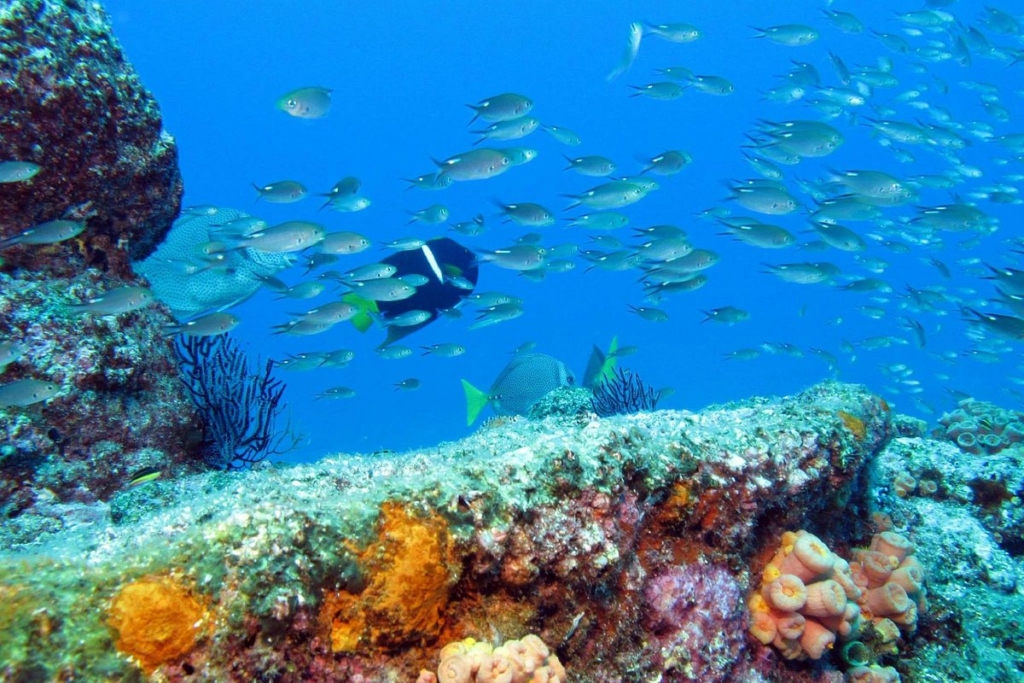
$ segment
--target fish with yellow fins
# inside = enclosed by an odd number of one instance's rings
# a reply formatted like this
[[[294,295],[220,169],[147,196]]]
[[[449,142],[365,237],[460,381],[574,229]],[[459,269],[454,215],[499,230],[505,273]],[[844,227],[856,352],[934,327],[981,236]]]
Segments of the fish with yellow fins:
[[[549,355],[529,352],[517,353],[496,378],[488,391],[482,391],[466,380],[461,380],[467,403],[467,426],[472,425],[486,406],[490,406],[497,415],[527,415],[532,407],[549,393],[559,388],[577,386],[575,376],[563,362]],[[583,386],[589,388],[609,377],[614,369],[618,344],[615,337],[607,353],[603,353],[595,346],[585,371]]]

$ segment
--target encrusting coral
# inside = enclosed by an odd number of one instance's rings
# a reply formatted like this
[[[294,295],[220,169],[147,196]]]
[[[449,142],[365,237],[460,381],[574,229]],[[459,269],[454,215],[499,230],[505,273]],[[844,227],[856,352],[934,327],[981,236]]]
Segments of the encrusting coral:
[[[860,633],[862,620],[869,620],[883,642],[898,637],[898,629],[909,632],[915,628],[918,613],[926,608],[922,566],[913,555],[913,543],[896,532],[887,531],[875,535],[869,548],[854,551],[854,562],[849,563],[834,553],[815,535],[803,530],[783,534],[780,547],[764,570],[759,590],[747,602],[751,612],[750,631],[761,643],[774,645],[786,659],[819,659],[834,646],[837,639],[851,640]]]
[[[566,683],[566,672],[557,658],[537,635],[529,634],[520,639],[508,641],[496,647],[488,643],[469,638],[447,644],[441,649],[437,674],[425,670],[421,671],[416,683]]]

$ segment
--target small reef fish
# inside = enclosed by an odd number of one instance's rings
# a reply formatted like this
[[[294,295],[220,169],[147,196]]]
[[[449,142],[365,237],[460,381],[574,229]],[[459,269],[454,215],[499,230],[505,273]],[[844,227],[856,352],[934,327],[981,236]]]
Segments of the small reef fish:
[[[417,222],[422,222],[427,224],[436,225],[441,224],[447,221],[449,214],[449,209],[445,206],[441,204],[433,204],[433,205],[408,213],[412,217],[407,224],[411,224]]]
[[[353,213],[362,211],[371,206],[372,203],[370,199],[362,196],[343,196],[329,199],[320,209],[329,208],[340,213]]]
[[[563,170],[572,170],[581,175],[593,177],[605,177],[610,175],[616,170],[616,166],[615,162],[605,157],[597,155],[592,155],[575,158],[565,156],[566,161],[570,164]]]
[[[60,392],[61,386],[55,382],[32,379],[24,379],[0,385],[0,408],[17,407],[24,407],[48,400]]]
[[[233,246],[237,248],[248,248],[264,252],[279,254],[301,251],[322,241],[326,235],[326,229],[321,224],[305,221],[288,221],[264,229],[240,240]]]
[[[42,223],[27,229],[16,235],[0,240],[0,250],[17,245],[43,245],[52,244],[74,238],[81,234],[86,228],[85,222],[60,219]]]
[[[809,45],[819,39],[819,33],[812,27],[800,24],[788,24],[754,29],[759,32],[756,38],[763,38],[780,45],[793,47]]]
[[[653,35],[667,41],[675,43],[686,43],[695,41],[701,37],[701,31],[695,26],[684,23],[656,24],[643,23],[644,35]]]
[[[470,124],[479,118],[491,122],[500,122],[514,120],[527,114],[534,107],[531,98],[515,93],[504,93],[480,100],[477,104],[465,105],[475,112]]]
[[[730,325],[750,319],[750,313],[744,310],[731,306],[726,306],[719,308],[701,311],[707,316],[701,322],[706,322],[710,321],[726,325]]]
[[[154,481],[162,476],[163,470],[156,467],[144,467],[132,474],[129,478],[129,487],[136,487]]]
[[[279,98],[276,104],[277,108],[293,117],[305,119],[320,119],[327,115],[331,106],[331,89],[317,86],[310,86],[297,89],[289,92]]]
[[[36,176],[41,171],[41,166],[32,162],[20,161],[5,161],[0,163],[0,183],[4,184],[9,183],[15,183],[27,181]]]
[[[563,386],[575,386],[575,378],[571,371],[559,360],[551,356],[534,353],[518,353],[499,374],[488,392],[481,391],[465,380],[461,380],[467,403],[467,425],[471,425],[488,404],[498,415],[526,415],[535,403],[552,391]]]
[[[299,201],[307,196],[308,192],[307,188],[299,182],[291,180],[283,180],[260,186],[253,183],[254,188],[258,194],[257,201],[261,199],[267,202],[274,203],[291,203]]]
[[[88,313],[98,315],[117,315],[141,309],[152,303],[156,297],[152,291],[145,287],[137,286],[123,286],[112,289],[97,297],[90,299],[85,303],[69,305],[68,309],[78,314]]]
[[[467,181],[488,179],[503,173],[513,166],[511,157],[503,151],[489,148],[478,148],[448,158],[443,161],[433,160],[440,170],[434,182]]]
[[[326,233],[323,238],[317,245],[317,251],[322,254],[336,255],[355,254],[364,251],[372,245],[369,238],[359,233],[348,231]]]
[[[315,400],[331,399],[338,399],[353,398],[356,394],[356,390],[343,386],[335,386],[318,393],[315,398]]]
[[[6,368],[6,366],[19,360],[24,354],[24,350],[23,346],[15,342],[5,341],[0,341],[0,371]]]
[[[393,385],[396,391],[410,391],[418,389],[421,385],[421,381],[416,378],[408,378]]]
[[[432,355],[440,357],[454,357],[462,355],[466,352],[466,348],[461,345],[453,343],[440,343],[425,347],[421,347],[425,351],[420,355]]]
[[[606,77],[606,81],[611,81],[629,70],[636,58],[638,54],[644,32],[644,25],[638,22],[634,22],[629,25],[629,31],[627,41],[626,48],[619,62],[609,73]]]
[[[545,125],[541,128],[554,138],[558,142],[570,146],[577,146],[582,144],[582,138],[574,131],[563,126],[549,125]]]
[[[169,335],[182,334],[195,337],[214,336],[226,333],[235,328],[241,321],[237,316],[224,312],[214,312],[184,323],[173,325],[169,325],[164,328],[164,334]]]

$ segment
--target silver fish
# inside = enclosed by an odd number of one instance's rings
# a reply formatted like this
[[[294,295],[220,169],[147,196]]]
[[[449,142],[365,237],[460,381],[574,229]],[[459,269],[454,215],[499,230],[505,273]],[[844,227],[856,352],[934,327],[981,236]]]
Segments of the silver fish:
[[[24,347],[16,342],[4,341],[0,341],[0,372],[8,365],[19,360],[24,354]]]
[[[361,234],[348,231],[340,231],[342,232],[327,233],[317,245],[317,252],[324,254],[355,254],[363,251],[367,249],[371,246],[371,242],[369,238]]]
[[[565,156],[565,158],[570,164],[563,170],[572,170],[584,176],[597,177],[605,177],[616,171],[616,164],[611,160],[602,156],[593,155],[575,158]]]
[[[238,242],[236,246],[253,249],[264,252],[281,254],[300,251],[321,242],[326,237],[326,231],[324,227],[316,223],[305,221],[287,221],[252,234]]]
[[[298,88],[289,92],[278,99],[277,108],[294,117],[306,119],[317,119],[325,117],[331,108],[331,94],[332,90],[317,86]]]
[[[144,308],[153,302],[155,297],[151,290],[145,287],[137,286],[123,286],[112,289],[97,297],[90,299],[87,303],[70,305],[68,309],[77,313],[90,313],[98,315],[116,315]]]
[[[240,323],[240,319],[235,315],[224,312],[215,312],[200,317],[188,322],[175,325],[169,325],[164,328],[164,333],[168,335],[183,334],[189,336],[214,336],[227,333]]]
[[[0,163],[0,183],[14,183],[23,182],[29,180],[37,175],[41,169],[39,165],[32,162],[20,161],[5,161]]]
[[[271,203],[292,203],[300,200],[307,196],[308,192],[307,188],[299,182],[291,180],[283,180],[268,184],[263,186],[259,186],[253,183],[254,188],[258,194],[257,200],[261,199]]]
[[[86,229],[85,221],[76,221],[59,219],[42,223],[27,229],[16,235],[0,240],[0,250],[16,245],[43,245],[56,243],[77,237]]]
[[[60,392],[61,386],[55,382],[32,379],[23,379],[0,385],[0,408],[17,407],[24,407],[48,400]]]
[[[529,112],[533,106],[532,100],[525,96],[514,93],[505,93],[484,99],[475,105],[467,104],[475,113],[470,123],[479,118],[492,122],[498,122],[512,120],[523,116]]]
[[[638,54],[644,32],[644,26],[638,22],[634,22],[629,25],[629,31],[626,48],[619,62],[606,77],[607,82],[613,80],[630,69]]]

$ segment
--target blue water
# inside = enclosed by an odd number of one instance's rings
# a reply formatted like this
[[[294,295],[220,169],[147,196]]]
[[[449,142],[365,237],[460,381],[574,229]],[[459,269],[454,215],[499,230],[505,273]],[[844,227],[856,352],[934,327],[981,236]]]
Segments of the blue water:
[[[847,252],[757,249],[722,236],[716,224],[697,215],[716,206],[754,215],[724,200],[728,180],[758,177],[741,156],[757,120],[824,119],[804,103],[774,104],[761,98],[798,61],[815,64],[825,85],[840,85],[827,55],[834,51],[851,69],[891,58],[900,86],[876,89],[865,106],[830,121],[847,141],[831,156],[784,167],[790,192],[810,206],[795,180],[821,181],[827,168],[885,171],[899,177],[947,172],[951,164],[926,146],[903,146],[916,160],[899,162],[863,121],[875,105],[895,106],[899,121],[931,121],[926,110],[892,103],[898,94],[921,88],[920,100],[950,111],[956,124],[986,123],[996,135],[1020,131],[1022,66],[976,57],[968,69],[953,62],[927,63],[888,51],[869,32],[848,36],[824,21],[821,2],[541,2],[373,2],[141,3],[113,0],[105,2],[124,50],[162,107],[166,129],[178,139],[186,205],[212,204],[250,211],[273,223],[291,219],[319,220],[331,230],[356,230],[381,241],[412,235],[430,239],[447,233],[471,247],[501,248],[528,230],[501,223],[491,200],[539,202],[567,217],[565,194],[580,192],[603,181],[565,172],[562,155],[602,154],[617,161],[620,173],[639,173],[641,160],[672,148],[690,152],[694,162],[675,177],[655,177],[662,187],[623,211],[635,226],[669,223],[685,229],[694,245],[721,254],[705,288],[655,303],[672,317],[666,323],[645,322],[627,311],[627,304],[644,305],[638,272],[588,271],[580,258],[575,271],[532,283],[510,271],[484,265],[477,289],[508,292],[526,300],[522,318],[470,332],[471,308],[461,320],[440,320],[404,340],[412,346],[458,341],[469,349],[463,357],[383,360],[372,352],[385,333],[378,327],[362,335],[346,323],[314,338],[273,336],[269,327],[331,298],[281,302],[265,291],[233,311],[244,320],[234,333],[254,356],[281,358],[289,353],[350,347],[358,354],[348,368],[283,374],[293,421],[309,438],[290,459],[309,460],[330,452],[426,447],[468,434],[460,377],[487,388],[518,345],[530,340],[581,375],[591,345],[606,347],[613,336],[641,351],[621,362],[653,385],[677,390],[662,407],[691,409],[757,394],[787,394],[829,377],[868,384],[899,410],[933,421],[957,401],[950,389],[1009,406],[1019,405],[1020,348],[1002,339],[999,363],[983,363],[966,354],[976,347],[952,297],[980,306],[995,294],[976,259],[1005,266],[1017,263],[1006,240],[1021,236],[1020,206],[978,201],[979,208],[1000,222],[995,234],[944,233],[938,245],[895,254],[867,236],[882,231],[870,222],[847,223],[870,243],[863,256],[883,259],[890,265],[883,274],[868,273]],[[540,121],[576,130],[584,144],[567,148],[542,131],[510,144],[538,149],[539,159],[491,180],[456,184],[443,192],[408,191],[402,180],[435,170],[430,158],[446,158],[472,147],[467,104],[510,90],[530,96]],[[320,193],[350,174],[358,177],[373,206],[359,214],[318,213],[318,197],[287,205],[256,204],[252,185],[293,178]],[[960,154],[982,177],[964,179],[952,190],[921,189],[920,206],[944,205],[1023,169],[1008,149],[960,132],[974,143]],[[881,277],[896,289],[882,301],[826,285],[791,285],[763,272],[763,264],[829,260],[849,276]],[[690,90],[674,102],[632,98],[630,86],[661,80],[652,70],[671,65],[729,78],[736,93],[718,98]],[[622,55],[630,21],[691,22],[704,32],[697,42],[677,45],[647,36],[630,71],[610,83],[604,79]],[[920,2],[838,3],[833,8],[854,12],[871,29],[900,35],[917,47],[947,34],[908,36],[896,13],[921,9]],[[288,117],[273,105],[284,92],[311,84],[333,88],[333,111],[321,121]],[[454,223],[484,212],[489,228],[480,237],[460,237],[440,226],[407,225],[408,212],[437,202],[448,205]],[[725,360],[726,352],[777,341],[828,351],[840,361],[835,372],[811,352],[800,358],[764,353],[752,361]],[[786,47],[755,39],[752,27],[805,22],[820,31],[821,39],[807,47]],[[905,310],[904,286],[944,288],[951,298],[936,312]],[[961,81],[993,83],[1011,117],[1006,123],[991,118]],[[702,322],[704,310],[728,305],[751,311],[751,320],[729,327]],[[545,246],[574,242],[587,249],[588,233],[560,226],[542,229]],[[910,342],[890,349],[845,351],[842,343],[890,334]],[[760,216],[810,241],[805,211],[781,217]],[[982,2],[958,2],[945,9],[966,24],[978,25]],[[314,402],[314,394],[337,384],[353,387],[356,398]],[[917,319],[928,333],[927,346],[919,350],[901,317]],[[917,384],[899,384],[881,367],[905,363]],[[423,381],[418,392],[397,392],[392,385],[411,376]],[[858,313],[857,305],[881,306],[887,314],[878,321]],[[914,205],[883,211],[891,221],[915,216]],[[932,255],[952,268],[951,281],[923,261]],[[378,260],[385,252],[365,252],[344,262],[353,266]],[[1021,49],[1021,39],[987,32],[994,43]],[[289,283],[301,281],[301,268],[283,273]],[[620,229],[615,235],[631,244],[630,231]]]

